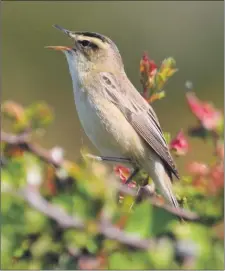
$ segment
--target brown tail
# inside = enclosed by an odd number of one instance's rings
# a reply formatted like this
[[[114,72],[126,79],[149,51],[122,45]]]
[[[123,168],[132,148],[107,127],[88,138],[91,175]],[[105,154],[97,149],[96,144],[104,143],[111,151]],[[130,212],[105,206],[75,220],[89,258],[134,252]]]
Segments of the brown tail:
[[[169,204],[177,208],[179,207],[179,205],[175,196],[173,193],[172,189],[172,185],[171,181],[172,181],[163,163],[160,159],[155,159],[155,161],[147,164],[145,167],[152,179],[158,189],[167,202]]]

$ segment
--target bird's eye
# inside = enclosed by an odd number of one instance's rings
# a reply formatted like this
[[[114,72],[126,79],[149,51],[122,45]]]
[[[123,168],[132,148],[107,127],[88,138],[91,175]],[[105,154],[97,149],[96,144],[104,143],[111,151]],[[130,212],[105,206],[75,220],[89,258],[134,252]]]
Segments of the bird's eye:
[[[79,44],[80,44],[84,47],[86,47],[90,45],[90,41],[86,40],[81,40],[77,42],[79,42]]]
[[[78,42],[81,46],[85,48],[89,48],[94,50],[98,49],[98,46],[92,42],[88,40],[79,40]]]

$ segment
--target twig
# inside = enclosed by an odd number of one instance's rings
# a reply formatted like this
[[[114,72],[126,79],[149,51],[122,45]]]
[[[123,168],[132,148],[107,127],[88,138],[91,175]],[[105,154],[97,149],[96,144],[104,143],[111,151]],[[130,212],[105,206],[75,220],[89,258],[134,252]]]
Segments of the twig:
[[[110,239],[116,240],[123,244],[128,245],[135,248],[142,249],[149,249],[154,248],[154,243],[156,243],[152,240],[146,239],[142,239],[137,236],[125,233],[125,232],[113,226],[108,225],[108,226],[104,225],[100,225],[100,232],[106,237]]]
[[[52,204],[43,198],[36,188],[28,187],[24,188],[26,189],[21,190],[19,194],[34,208],[41,212],[47,216],[54,220],[63,228],[73,228],[82,229],[84,228],[84,224],[82,220],[77,217],[73,217],[69,215],[62,209],[58,206]]]
[[[199,221],[200,219],[200,217],[195,213],[191,211],[183,209],[184,208],[176,208],[172,206],[170,206],[166,204],[162,204],[159,200],[148,197],[146,200],[150,201],[151,204],[158,207],[162,208],[173,214],[182,218],[189,221]],[[120,183],[117,183],[117,189],[121,192],[128,195],[135,197],[137,196],[137,189],[133,188],[132,189]],[[143,189],[141,190],[147,194],[149,194],[150,193],[147,187],[148,186],[144,186],[140,188]]]
[[[5,142],[12,145],[16,145],[23,144],[27,143],[29,135],[30,134],[24,133],[16,135],[4,132],[5,131],[1,131],[1,141]]]
[[[13,145],[21,147],[21,149],[25,150],[34,154],[44,161],[53,165],[58,168],[58,167],[62,166],[62,161],[60,162],[54,160],[49,150],[47,150],[38,145],[34,143],[29,142],[29,134],[22,134],[16,135],[8,133],[1,131],[1,141],[10,144],[8,145]]]

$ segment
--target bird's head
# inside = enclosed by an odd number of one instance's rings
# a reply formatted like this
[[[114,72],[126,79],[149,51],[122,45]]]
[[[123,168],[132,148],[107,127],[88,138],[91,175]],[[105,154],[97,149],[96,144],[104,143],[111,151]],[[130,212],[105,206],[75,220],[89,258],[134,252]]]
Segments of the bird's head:
[[[53,26],[61,31],[73,40],[73,47],[59,46],[47,46],[46,48],[62,51],[66,56],[71,70],[73,64],[75,69],[76,68],[78,72],[94,70],[105,71],[118,72],[121,68],[123,71],[123,63],[118,49],[114,42],[107,37],[97,33],[93,32],[76,32],[70,31],[61,27],[57,25]]]

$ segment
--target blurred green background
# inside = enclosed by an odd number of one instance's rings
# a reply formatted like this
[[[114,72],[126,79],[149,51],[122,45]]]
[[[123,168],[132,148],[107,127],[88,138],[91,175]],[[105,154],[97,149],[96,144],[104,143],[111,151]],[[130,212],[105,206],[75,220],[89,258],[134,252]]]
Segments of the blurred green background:
[[[179,71],[171,80],[167,87],[167,98],[155,103],[154,107],[159,117],[163,130],[169,132],[174,136],[181,128],[187,129],[188,125],[196,123],[187,106],[184,95],[185,91],[184,83],[187,79],[192,81],[199,98],[212,101],[217,107],[223,109],[223,76],[224,50],[223,2],[211,1],[196,2],[192,1],[144,2],[140,1],[132,2],[105,2],[101,1],[87,2],[24,2],[2,2],[2,100],[11,99],[26,105],[42,99],[54,108],[55,120],[48,130],[45,136],[40,142],[46,147],[50,148],[56,145],[62,146],[65,150],[67,158],[75,160],[80,156],[80,149],[82,145],[88,145],[92,152],[97,152],[83,132],[78,120],[74,103],[71,82],[65,57],[62,54],[44,49],[45,45],[70,45],[71,41],[51,26],[56,23],[71,30],[84,30],[98,32],[106,35],[113,39],[118,46],[124,60],[127,73],[131,80],[137,88],[141,87],[139,80],[139,61],[144,51],[148,52],[150,57],[159,63],[166,57],[172,56],[176,60]],[[179,170],[183,171],[189,159],[202,160],[212,159],[209,157],[210,149],[203,143],[195,139],[190,142],[191,152],[185,159],[181,158],[177,161]]]

